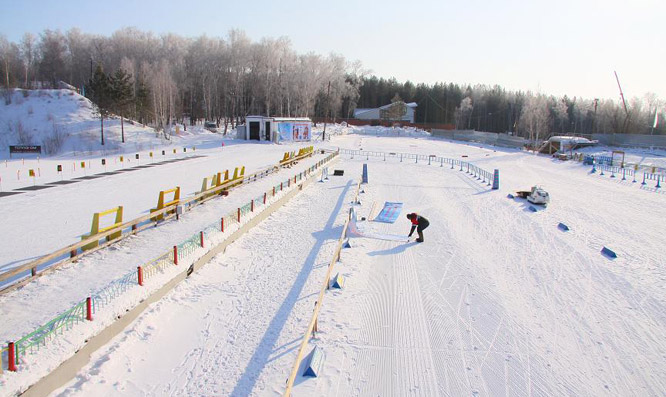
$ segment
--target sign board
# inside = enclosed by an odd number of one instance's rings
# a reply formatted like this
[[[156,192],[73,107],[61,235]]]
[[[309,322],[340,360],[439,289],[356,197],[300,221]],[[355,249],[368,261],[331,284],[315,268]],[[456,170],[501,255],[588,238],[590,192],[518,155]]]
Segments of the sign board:
[[[402,209],[403,203],[399,202],[385,202],[383,209],[381,211],[376,218],[375,221],[387,223],[394,223],[397,219]]]
[[[311,136],[312,124],[309,122],[277,122],[279,139],[281,141],[293,142],[306,141],[311,141]]]
[[[12,154],[17,153],[34,153],[41,154],[41,146],[37,145],[10,145],[9,147],[10,159]]]

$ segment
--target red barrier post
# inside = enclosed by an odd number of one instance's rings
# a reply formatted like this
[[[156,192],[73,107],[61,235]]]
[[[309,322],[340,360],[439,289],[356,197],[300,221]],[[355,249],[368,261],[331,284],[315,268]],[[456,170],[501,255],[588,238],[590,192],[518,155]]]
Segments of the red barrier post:
[[[202,231],[200,231],[200,245],[203,249],[204,245],[204,232]]]
[[[264,206],[266,203],[266,199],[267,195],[268,194],[264,193],[263,202]]]
[[[178,265],[178,247],[179,246],[175,245],[173,247],[173,256],[174,264],[177,265]]]
[[[240,224],[241,218],[241,210],[242,209],[238,208],[237,213],[237,219]]]
[[[221,232],[224,233],[224,218],[221,218]]]
[[[8,370],[14,372],[18,371],[17,370],[16,365],[16,358],[15,347],[14,342],[9,342],[8,345]]]
[[[86,320],[91,321],[93,320],[92,313],[92,301],[91,297],[87,297],[86,300]]]
[[[255,211],[254,210],[254,199],[252,199],[251,204],[251,212]]]
[[[141,266],[140,266],[136,269],[138,269],[138,284],[141,286],[143,286],[143,271]]]
[[[280,190],[281,192],[283,189],[283,184],[281,181]]]

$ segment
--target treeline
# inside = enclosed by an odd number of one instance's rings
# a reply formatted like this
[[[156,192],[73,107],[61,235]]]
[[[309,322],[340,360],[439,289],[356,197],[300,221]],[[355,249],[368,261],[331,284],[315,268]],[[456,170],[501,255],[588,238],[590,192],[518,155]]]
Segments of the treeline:
[[[425,84],[401,83],[394,79],[386,79],[372,76],[363,79],[358,108],[374,108],[390,103],[396,93],[406,102],[417,102],[415,122],[429,124],[449,124],[458,129],[472,129],[491,132],[511,132],[535,139],[542,138],[550,134],[582,134],[603,133],[666,134],[666,127],[660,114],[658,126],[653,130],[655,113],[664,111],[665,103],[652,93],[648,93],[642,98],[633,98],[627,101],[627,112],[619,100],[558,97],[519,91],[509,91],[499,86],[476,85],[472,86],[449,83]]]
[[[203,120],[212,120],[232,127],[250,114],[300,117],[352,118],[354,109],[377,107],[391,103],[397,93],[404,102],[417,102],[416,122],[428,124],[449,124],[455,128],[497,132],[510,132],[537,140],[551,134],[631,133],[666,134],[663,120],[653,129],[655,113],[664,109],[664,102],[651,93],[627,101],[626,108],[618,100],[558,97],[536,93],[506,90],[500,86],[466,85],[452,83],[420,84],[367,76],[359,62],[349,62],[341,55],[298,54],[287,38],[266,38],[253,43],[242,30],[231,30],[225,38],[203,36],[186,38],[173,34],[155,35],[131,27],[116,31],[109,37],[87,34],[75,29],[65,32],[46,30],[37,36],[27,33],[15,44],[0,36],[0,68],[3,72],[0,86],[30,88],[56,87],[61,80],[80,89],[94,101],[95,71],[100,68],[101,88],[96,93],[105,92],[103,79],[126,76],[128,93],[119,100],[117,87],[109,92],[114,103],[102,106],[102,117],[108,112],[131,118],[161,129],[176,122],[191,124]]]
[[[201,36],[196,38],[185,38],[174,34],[156,35],[133,28],[117,30],[109,37],[87,34],[75,29],[65,32],[46,30],[38,36],[26,33],[17,44],[0,37],[0,57],[3,76],[1,85],[7,88],[38,88],[57,87],[60,80],[76,87],[91,98],[90,83],[95,80],[95,70],[100,67],[99,79],[114,76],[120,69],[128,78],[131,95],[119,104],[102,105],[102,110],[122,111],[124,115],[155,126],[160,129],[175,122],[213,120],[226,126],[241,121],[249,114],[302,117],[351,115],[358,99],[362,73],[360,63],[351,63],[339,55],[322,56],[314,53],[300,54],[294,51],[288,38],[264,39],[253,43],[242,30],[231,30],[226,38]]]

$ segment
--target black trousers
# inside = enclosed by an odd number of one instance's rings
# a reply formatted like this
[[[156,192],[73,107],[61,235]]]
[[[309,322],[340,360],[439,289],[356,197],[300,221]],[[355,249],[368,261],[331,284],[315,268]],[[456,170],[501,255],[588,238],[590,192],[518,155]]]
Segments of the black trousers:
[[[422,242],[424,239],[423,234],[423,230],[425,230],[429,225],[429,223],[427,222],[421,222],[417,227],[417,233],[419,237],[419,238]]]

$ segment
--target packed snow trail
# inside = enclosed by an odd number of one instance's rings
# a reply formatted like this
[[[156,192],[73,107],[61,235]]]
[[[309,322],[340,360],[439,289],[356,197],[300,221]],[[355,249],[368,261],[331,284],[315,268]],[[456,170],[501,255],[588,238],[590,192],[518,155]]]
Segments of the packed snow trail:
[[[150,395],[231,395],[270,394],[282,392],[295,352],[313,308],[314,301],[334,249],[347,213],[343,208],[351,198],[352,179],[345,177],[334,177],[327,183],[314,182],[283,207],[235,243],[143,315],[105,349],[99,351],[74,381],[60,391],[62,396],[85,395],[143,394]]]
[[[549,160],[519,153],[505,153],[519,163],[512,169],[504,162],[503,172],[515,180],[524,166],[558,191],[555,202],[546,210],[533,215],[519,202],[507,199],[502,191],[494,191],[463,172],[443,167],[360,159],[342,161],[369,165],[371,183],[365,186],[359,216],[367,216],[374,202],[403,201],[405,211],[422,213],[432,224],[424,233],[426,243],[395,243],[364,238],[352,239],[352,248],[343,252],[341,267],[348,276],[347,287],[338,299],[324,305],[319,326],[326,330],[319,343],[328,354],[323,378],[307,380],[295,388],[295,395],[453,395],[615,395],[662,395],[666,389],[666,313],[663,294],[659,289],[665,279],[657,261],[664,237],[657,237],[652,214],[663,204],[661,194],[594,179],[571,164],[553,163]],[[612,262],[599,253],[598,240],[640,248]],[[410,224],[403,216],[393,225],[372,222],[370,227],[388,233],[408,233]],[[585,204],[578,194],[583,184],[590,192],[590,197],[606,195],[608,199]],[[556,227],[558,218],[566,215],[575,231],[565,234]],[[327,326],[326,318],[343,319],[344,329]],[[600,224],[607,228],[603,234],[587,235]],[[641,237],[626,245],[626,235]]]
[[[246,166],[246,175],[265,167],[277,164],[284,152],[300,146],[294,145],[268,145],[256,143],[228,144],[223,148],[219,146],[213,149],[199,149],[195,153],[199,158],[132,171],[106,177],[2,198],[0,202],[0,233],[3,237],[0,247],[0,270],[4,271],[79,241],[81,235],[89,232],[93,213],[102,211],[124,205],[124,221],[137,218],[156,206],[159,191],[171,189],[180,186],[182,199],[201,190],[202,178],[229,169],[232,175],[235,167]],[[41,160],[42,167],[54,171],[58,160]],[[140,164],[150,164],[150,160],[143,159]],[[95,165],[94,171],[99,173],[101,166]],[[134,166],[135,161],[124,167]],[[98,164],[98,159],[93,161]]]

